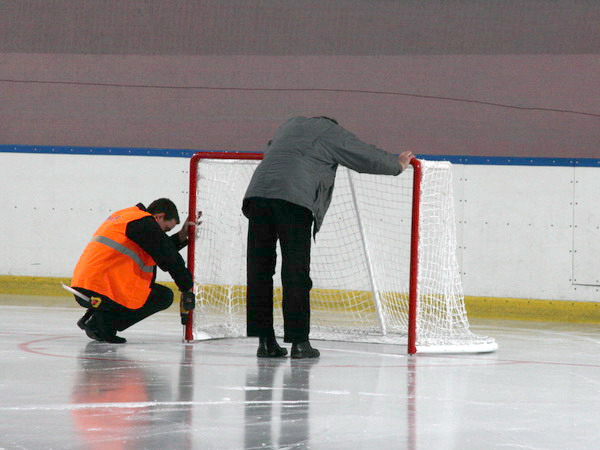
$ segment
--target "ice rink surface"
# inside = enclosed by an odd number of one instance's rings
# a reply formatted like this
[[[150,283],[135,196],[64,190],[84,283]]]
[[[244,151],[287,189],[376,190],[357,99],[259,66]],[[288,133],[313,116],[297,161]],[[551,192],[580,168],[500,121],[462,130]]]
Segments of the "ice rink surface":
[[[600,325],[496,321],[472,321],[475,333],[494,336],[501,346],[496,353],[473,355],[423,355],[407,357],[402,346],[313,341],[323,356],[317,361],[256,359],[256,339],[213,340],[183,345],[177,314],[164,312],[120,334],[129,340],[124,346],[92,342],[74,325],[84,310],[69,308],[0,306],[0,449],[410,449],[436,450],[451,449],[600,449]]]

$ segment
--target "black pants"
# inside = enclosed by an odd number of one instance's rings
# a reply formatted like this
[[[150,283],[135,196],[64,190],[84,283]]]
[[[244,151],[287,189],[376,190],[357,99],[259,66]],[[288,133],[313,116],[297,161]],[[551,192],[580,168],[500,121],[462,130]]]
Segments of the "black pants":
[[[247,336],[266,336],[273,335],[273,278],[276,262],[276,244],[279,239],[282,255],[282,268],[284,336],[284,342],[302,342],[308,340],[310,329],[310,291],[312,284],[310,277],[310,261],[312,214],[308,209],[279,199],[252,198],[246,200],[244,211],[249,220],[248,237],[247,270]]]
[[[92,291],[81,289],[77,289],[89,297],[101,298],[101,300],[97,306],[90,307],[84,301],[77,297],[75,297],[77,301],[80,305],[89,309],[96,315],[101,316],[101,322],[106,327],[108,332],[115,331],[123,331],[138,322],[160,311],[168,308],[173,303],[173,294],[172,290],[159,284],[153,283],[151,286],[151,291],[146,301],[142,307],[138,309],[130,309],[123,306],[105,296]]]

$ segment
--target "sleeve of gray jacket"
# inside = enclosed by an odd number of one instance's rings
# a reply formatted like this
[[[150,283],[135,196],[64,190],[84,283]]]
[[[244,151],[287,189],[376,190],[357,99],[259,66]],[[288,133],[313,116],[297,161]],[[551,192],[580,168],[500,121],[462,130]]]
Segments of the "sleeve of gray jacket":
[[[321,136],[322,143],[335,163],[339,164],[360,173],[380,174],[389,175],[397,175],[402,172],[402,168],[399,163],[398,156],[389,153],[373,145],[365,143],[349,132],[340,126],[334,126]]]

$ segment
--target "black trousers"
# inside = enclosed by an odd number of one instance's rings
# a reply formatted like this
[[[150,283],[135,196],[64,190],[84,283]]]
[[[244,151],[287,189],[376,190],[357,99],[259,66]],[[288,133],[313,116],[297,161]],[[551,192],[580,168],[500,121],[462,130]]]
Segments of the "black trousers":
[[[282,268],[284,338],[285,342],[302,342],[308,340],[310,329],[310,291],[312,287],[310,276],[310,262],[312,215],[311,211],[303,207],[278,199],[253,198],[245,200],[244,211],[249,220],[247,259],[247,336],[274,336],[273,323],[273,275],[275,274],[277,241],[281,242]]]
[[[122,331],[130,327],[136,323],[154,314],[171,306],[174,296],[172,290],[159,284],[153,283],[151,286],[151,291],[146,301],[142,307],[138,309],[130,309],[125,307],[105,296],[92,291],[81,289],[77,289],[89,297],[99,298],[101,301],[96,306],[89,307],[81,298],[74,297],[80,305],[89,309],[96,315],[100,317],[100,322],[106,327],[108,332],[115,331]]]

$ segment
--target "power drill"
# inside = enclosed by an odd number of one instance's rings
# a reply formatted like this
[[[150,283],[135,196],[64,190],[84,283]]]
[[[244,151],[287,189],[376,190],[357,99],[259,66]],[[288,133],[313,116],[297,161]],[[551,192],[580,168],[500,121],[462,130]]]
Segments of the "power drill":
[[[195,296],[193,292],[187,291],[181,293],[180,302],[180,309],[181,325],[187,325],[189,318],[189,312],[195,309]]]

